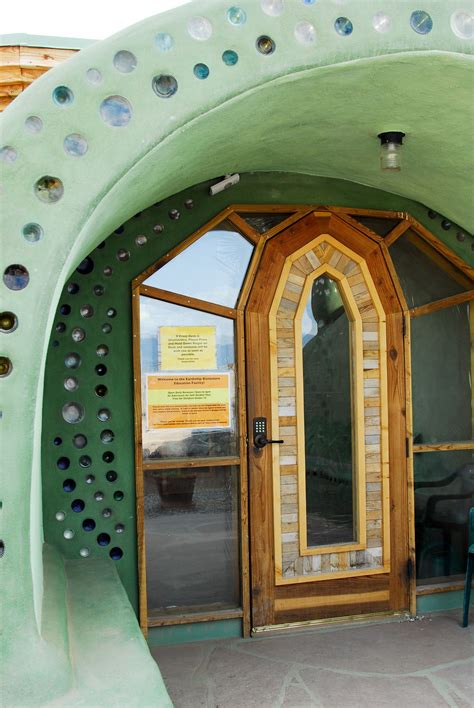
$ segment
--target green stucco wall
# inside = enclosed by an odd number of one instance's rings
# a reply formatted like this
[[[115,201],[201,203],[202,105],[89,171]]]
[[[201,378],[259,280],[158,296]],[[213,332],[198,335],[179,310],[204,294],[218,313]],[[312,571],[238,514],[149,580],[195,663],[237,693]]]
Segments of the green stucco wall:
[[[133,214],[184,189],[232,171],[288,171],[366,185],[424,203],[466,229],[472,228],[470,129],[472,122],[471,41],[457,36],[451,29],[452,14],[459,9],[458,0],[426,0],[423,8],[431,14],[433,28],[427,35],[412,30],[409,17],[418,7],[409,0],[384,0],[383,9],[392,19],[391,31],[382,34],[373,28],[373,16],[382,9],[375,0],[342,4],[321,0],[311,5],[287,0],[278,16],[263,12],[257,0],[245,3],[247,22],[237,27],[227,20],[228,3],[221,0],[197,0],[174,11],[148,19],[104,41],[93,44],[40,78],[5,111],[1,118],[1,268],[20,264],[30,272],[28,287],[13,291],[2,284],[2,306],[19,318],[16,331],[2,335],[1,354],[11,359],[12,372],[2,380],[2,417],[0,421],[4,462],[0,523],[5,552],[0,562],[3,603],[9,610],[4,619],[4,671],[21,662],[23,682],[34,684],[40,675],[53,675],[55,658],[41,637],[43,590],[41,483],[41,454],[44,368],[52,326],[64,283],[84,257]],[[377,133],[391,129],[407,132],[403,171],[395,175],[379,172]],[[133,110],[127,125],[112,127],[102,120],[99,109],[106,97],[125,96]],[[56,204],[39,200],[33,185],[46,176],[60,179],[65,190]],[[156,96],[151,83],[159,75],[174,75],[179,86],[176,94],[167,99]],[[196,15],[207,17],[213,30],[209,38],[197,40],[188,33],[188,22]],[[80,157],[65,153],[64,138],[78,134],[85,138],[89,150]],[[133,52],[138,62],[129,74],[116,69],[113,59],[122,50]],[[302,45],[295,37],[295,27],[303,21],[314,25],[316,42]],[[277,49],[267,56],[257,52],[256,41],[261,34],[272,37]],[[352,20],[354,32],[343,37],[335,31],[334,23],[342,13]],[[73,91],[74,101],[58,105],[52,99],[53,92],[62,85]],[[43,237],[34,243],[23,238],[25,224],[39,223]],[[154,40],[161,31],[174,37],[173,49],[161,53]],[[470,239],[458,243],[453,228],[445,236],[457,250],[472,255]],[[202,82],[193,75],[193,66],[201,62],[211,67],[209,77]],[[31,115],[40,118],[43,130],[32,133],[24,124]],[[224,50],[237,51],[238,63],[230,66],[221,61]],[[89,69],[99,70],[101,82],[91,83]],[[47,692],[41,681],[37,685],[38,704]]]

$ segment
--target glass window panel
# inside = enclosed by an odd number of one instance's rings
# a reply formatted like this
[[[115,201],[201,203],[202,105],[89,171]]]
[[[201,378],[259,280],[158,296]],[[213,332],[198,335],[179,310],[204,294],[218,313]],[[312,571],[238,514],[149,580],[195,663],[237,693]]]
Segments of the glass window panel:
[[[356,220],[379,235],[383,237],[387,236],[401,221],[398,219],[393,219],[377,217],[373,217],[358,215],[350,215]]]
[[[239,216],[245,220],[249,225],[259,233],[262,234],[272,229],[293,215],[294,212],[286,213],[272,213],[274,212],[266,213],[258,213],[254,212],[248,213],[239,213]]]
[[[235,608],[240,606],[239,542],[238,526],[239,520],[238,498],[239,468],[233,466],[192,469],[146,470],[144,494],[148,611],[152,616]]]
[[[253,245],[242,236],[230,222],[223,222],[202,236],[143,282],[147,285],[229,307],[235,307],[253,251]]]
[[[314,282],[302,320],[306,470],[307,536],[308,547],[354,541],[354,487],[352,453],[351,353],[351,327],[336,282],[323,275]]]
[[[417,570],[417,579],[427,582],[444,577],[464,574],[466,567],[466,553],[468,545],[468,518],[469,510],[474,504],[474,451],[460,451],[420,453],[414,454],[416,552]]]
[[[411,229],[394,242],[389,251],[399,278],[409,308],[419,306],[463,292],[468,289],[472,288],[472,282],[434,249],[414,232]]]
[[[142,395],[142,440],[144,461],[156,459],[174,459],[188,457],[215,457],[236,455],[238,451],[235,368],[234,320],[142,296],[140,300],[140,340]],[[169,333],[163,327],[182,327],[172,333],[175,341],[170,341]],[[183,336],[188,344],[182,345],[176,335]],[[198,344],[189,338],[190,334],[198,337]],[[159,411],[150,409],[152,404],[161,407]],[[174,393],[166,392],[172,384],[175,388]],[[202,347],[196,355],[194,346]],[[187,377],[185,382],[176,377]],[[149,380],[148,375],[154,375],[154,379]],[[195,378],[202,377],[202,382]]]
[[[470,440],[472,436],[472,402],[471,321],[474,325],[474,304],[463,304],[414,318],[411,322],[413,409],[414,425],[414,443],[431,443]]]

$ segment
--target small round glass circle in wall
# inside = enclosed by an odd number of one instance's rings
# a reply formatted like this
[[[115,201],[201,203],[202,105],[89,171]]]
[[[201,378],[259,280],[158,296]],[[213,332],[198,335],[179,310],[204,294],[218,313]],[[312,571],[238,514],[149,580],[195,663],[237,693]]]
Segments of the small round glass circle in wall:
[[[284,10],[284,0],[261,0],[261,7],[264,13],[270,16],[276,17],[281,15]]]
[[[17,152],[15,148],[7,145],[0,148],[0,160],[7,164],[11,164],[15,162],[17,158]]]
[[[454,12],[451,16],[450,22],[453,33],[460,39],[472,39],[474,36],[474,12],[461,9]]]
[[[35,223],[27,223],[22,229],[22,234],[25,240],[30,243],[35,243],[42,238],[44,233],[43,229],[39,224]]]
[[[14,291],[22,290],[29,284],[29,274],[26,268],[19,264],[12,264],[6,268],[3,274],[3,281],[7,288]]]
[[[194,39],[200,41],[204,41],[209,39],[212,35],[213,28],[211,22],[207,18],[200,16],[195,16],[188,21],[187,27],[189,35]]]
[[[245,10],[238,6],[231,6],[227,11],[227,18],[230,23],[235,26],[240,26],[246,23],[247,17]]]
[[[86,77],[89,82],[93,85],[97,85],[101,83],[102,79],[102,75],[100,71],[95,68],[91,68],[86,71]]]
[[[26,118],[25,123],[25,127],[27,131],[33,134],[37,134],[41,131],[43,127],[43,123],[41,119],[37,116],[32,115]]]
[[[378,12],[373,16],[372,21],[372,25],[374,29],[378,32],[382,34],[386,33],[390,31],[392,27],[392,20],[390,16],[383,12]]]
[[[152,87],[157,96],[161,98],[170,98],[177,92],[178,88],[178,84],[176,80],[172,75],[163,75],[154,76],[152,83]]]
[[[222,59],[225,65],[229,66],[233,66],[237,64],[238,62],[238,53],[233,50],[225,50],[222,55]]]
[[[100,106],[100,113],[101,117],[106,124],[112,127],[124,127],[129,123],[132,117],[132,106],[126,98],[118,95],[112,95],[103,100]]]
[[[18,326],[18,320],[15,314],[9,311],[5,311],[0,313],[0,332],[6,334],[14,332]]]
[[[155,43],[159,50],[163,52],[170,51],[174,45],[174,41],[172,36],[167,33],[161,32],[156,35],[155,39]]]
[[[314,44],[316,40],[316,32],[314,26],[310,22],[304,21],[300,21],[295,27],[294,34],[297,41],[302,44]]]
[[[71,89],[65,86],[59,86],[54,89],[52,96],[53,100],[55,104],[61,107],[65,107],[69,106],[73,103],[74,99],[74,95]]]
[[[64,140],[64,149],[67,154],[75,157],[79,157],[85,155],[88,149],[88,145],[87,141],[85,137],[77,133],[74,133],[67,136]]]
[[[353,25],[350,19],[346,17],[338,17],[334,23],[334,27],[337,33],[341,36],[348,36],[352,34],[353,30]]]
[[[275,43],[268,35],[262,35],[257,39],[256,44],[257,50],[264,55],[270,55],[274,53],[276,47]]]
[[[210,71],[209,72],[209,67],[207,65],[202,63],[199,63],[194,66],[193,71],[195,77],[201,80],[208,78]]]
[[[82,421],[84,418],[85,413],[84,408],[80,403],[76,402],[69,402],[63,405],[62,412],[62,416],[65,422],[72,424],[76,424]]]
[[[64,193],[64,187],[62,182],[58,177],[46,175],[37,180],[34,186],[34,191],[39,200],[45,203],[50,204],[58,202],[62,197]]]
[[[121,50],[114,55],[113,61],[113,65],[119,72],[124,73],[130,73],[136,68],[137,64],[137,60],[134,54],[127,50]]]
[[[433,26],[433,22],[431,17],[427,11],[423,10],[417,10],[412,13],[410,19],[410,26],[417,34],[425,35],[432,31]]]

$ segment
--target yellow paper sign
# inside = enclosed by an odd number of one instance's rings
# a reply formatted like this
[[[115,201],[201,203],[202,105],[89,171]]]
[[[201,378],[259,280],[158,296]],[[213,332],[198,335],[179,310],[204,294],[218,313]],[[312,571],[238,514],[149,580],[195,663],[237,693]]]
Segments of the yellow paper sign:
[[[161,370],[208,370],[217,368],[216,353],[216,326],[161,326],[159,331]]]
[[[230,428],[230,380],[229,373],[213,374],[151,375],[147,375],[147,429],[192,428]]]

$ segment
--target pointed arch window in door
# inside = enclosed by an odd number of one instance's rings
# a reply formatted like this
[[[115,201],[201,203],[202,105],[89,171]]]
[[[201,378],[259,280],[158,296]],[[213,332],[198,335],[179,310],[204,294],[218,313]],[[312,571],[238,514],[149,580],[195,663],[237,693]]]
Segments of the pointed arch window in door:
[[[307,547],[354,542],[354,517],[351,373],[351,327],[337,283],[327,275],[322,275],[313,281],[301,322],[303,360],[306,484]]]

